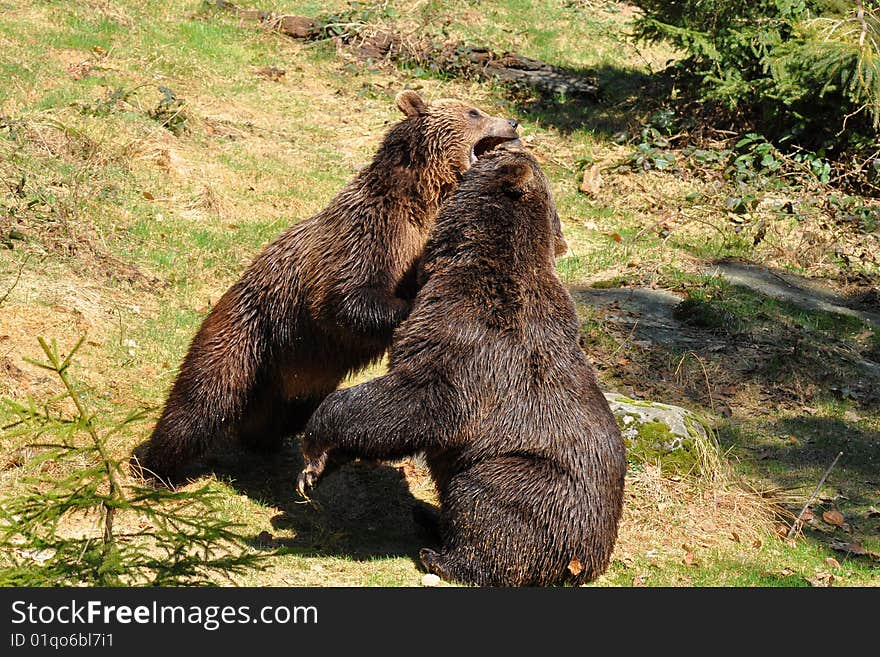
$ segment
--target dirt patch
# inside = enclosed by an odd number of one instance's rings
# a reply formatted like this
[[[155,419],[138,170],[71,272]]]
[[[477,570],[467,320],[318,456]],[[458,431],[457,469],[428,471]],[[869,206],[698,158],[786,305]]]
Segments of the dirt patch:
[[[134,299],[121,290],[113,290],[89,280],[63,274],[57,270],[41,271],[38,263],[24,267],[20,278],[0,307],[0,395],[20,399],[31,393],[38,398],[52,395],[56,384],[44,370],[26,362],[23,358],[44,359],[36,337],[41,336],[48,340],[57,338],[61,347],[72,346],[79,336],[87,335],[87,346],[78,357],[78,375],[86,381],[105,378],[107,366],[96,347],[113,340],[122,340],[122,317],[137,314],[151,315],[156,311],[153,297],[141,294]]]
[[[680,296],[668,291],[643,288],[596,289],[583,287],[574,287],[570,291],[576,301],[603,308],[604,319],[625,330],[634,344],[647,348],[653,345],[674,345],[685,346],[705,339],[678,321],[674,315],[674,310],[682,300]]]
[[[93,69],[95,62],[93,54],[81,50],[69,49],[58,49],[51,54],[60,62],[72,79],[79,80],[89,76]]]

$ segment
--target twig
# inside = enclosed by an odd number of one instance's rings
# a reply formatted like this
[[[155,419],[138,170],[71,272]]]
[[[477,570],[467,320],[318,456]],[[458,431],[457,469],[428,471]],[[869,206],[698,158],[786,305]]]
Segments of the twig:
[[[660,219],[642,228],[630,241],[631,244],[634,243],[646,233],[660,226],[667,221],[674,215],[674,211],[669,211],[661,215]]]
[[[634,324],[629,334],[618,346],[615,350],[611,353],[610,358],[612,358],[630,341],[634,334],[639,323],[639,320],[637,319]]]
[[[576,170],[561,159],[549,154],[543,153],[541,154],[546,157],[553,162],[562,168],[570,172],[574,172]]]
[[[862,0],[856,0],[857,8],[856,19],[860,25],[859,48],[863,47],[868,28],[864,15],[864,6]]]
[[[683,212],[681,213],[686,215],[685,216],[688,222],[693,221],[710,227],[717,231],[721,235],[723,247],[727,245],[727,235],[723,229],[708,221],[694,216],[689,217]]]
[[[357,28],[366,27],[367,23],[360,21],[356,21],[352,22],[344,22],[328,23],[321,26],[323,29],[334,28]]]
[[[714,401],[707,371],[702,359],[693,351],[688,351],[681,359],[675,371],[674,375],[677,376],[685,359],[688,355],[693,356],[700,366],[703,372],[710,404],[710,408],[715,412]]]
[[[802,522],[801,518],[815,498],[830,472],[844,452],[840,451],[820,479],[815,489],[798,515],[787,534],[787,538],[791,538],[795,533]]]
[[[5,302],[8,297],[18,284],[24,269],[29,259],[31,254],[27,254],[24,259],[19,268],[15,279],[12,284],[3,295],[0,299],[0,305]]]
[[[858,114],[867,108],[869,104],[865,103],[850,113],[846,114],[843,119],[841,128],[835,135],[836,138],[843,134],[846,130],[847,123],[849,119]]]

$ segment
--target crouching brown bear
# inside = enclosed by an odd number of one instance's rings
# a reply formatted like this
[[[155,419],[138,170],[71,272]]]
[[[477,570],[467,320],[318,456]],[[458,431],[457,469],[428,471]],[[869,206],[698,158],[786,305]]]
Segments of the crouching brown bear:
[[[422,549],[420,557],[425,568],[445,579],[483,586],[538,586],[585,583],[605,571],[616,540],[624,490],[625,450],[614,418],[579,343],[579,323],[571,297],[555,274],[554,257],[566,249],[547,179],[532,156],[521,150],[490,152],[465,174],[460,186],[442,210],[424,252],[421,277],[425,280],[409,317],[395,332],[388,375],[328,395],[306,426],[302,444],[305,466],[297,482],[301,494],[314,485],[335,452],[372,459],[397,459],[423,450],[438,492],[441,550]]]
[[[445,99],[426,104],[416,92],[406,91],[397,95],[396,104],[406,117],[389,129],[372,161],[321,212],[291,227],[264,250],[236,283],[219,300],[194,337],[144,454],[134,462],[144,472],[174,482],[188,462],[224,436],[239,437],[246,445],[267,450],[278,446],[284,436],[298,433],[323,398],[348,374],[380,358],[389,346],[394,328],[408,315],[416,291],[415,267],[442,203],[457,186],[460,176],[483,154],[500,143],[517,139],[517,121],[491,116],[463,102]]]

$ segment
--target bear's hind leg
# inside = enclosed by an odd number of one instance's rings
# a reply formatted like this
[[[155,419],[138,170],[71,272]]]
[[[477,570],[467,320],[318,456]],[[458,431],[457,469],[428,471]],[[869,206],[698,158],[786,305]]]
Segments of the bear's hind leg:
[[[208,448],[238,433],[243,411],[253,394],[253,386],[263,368],[265,354],[259,335],[259,318],[243,318],[236,308],[239,297],[239,287],[233,286],[221,299],[203,323],[191,344],[148,443],[133,458],[134,471],[148,478],[157,478],[167,484],[178,484],[192,461],[204,455]]]
[[[567,564],[559,553],[564,551],[567,531],[564,521],[553,525],[545,522],[545,505],[552,506],[559,497],[559,487],[566,487],[566,481],[549,461],[529,455],[504,455],[477,463],[451,477],[441,501],[443,544],[442,560],[432,562],[458,581],[483,586],[536,586],[557,583]]]
[[[435,506],[420,502],[412,506],[412,513],[413,519],[416,524],[422,531],[427,538],[438,544],[442,543],[442,535],[440,527],[440,515]]]
[[[444,548],[441,552],[428,548],[423,548],[419,554],[420,560],[427,572],[435,574],[445,581],[468,585],[485,586],[495,584],[486,581],[485,576],[486,569],[482,566],[479,556],[474,550],[459,548],[448,550]]]

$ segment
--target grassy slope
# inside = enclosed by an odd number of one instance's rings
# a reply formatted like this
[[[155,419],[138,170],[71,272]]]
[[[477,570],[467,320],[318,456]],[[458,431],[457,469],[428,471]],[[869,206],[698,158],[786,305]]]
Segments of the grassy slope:
[[[37,355],[37,334],[71,344],[85,331],[90,336],[75,373],[94,388],[91,401],[102,418],[142,405],[159,409],[189,341],[207,310],[262,246],[286,226],[320,209],[371,155],[386,123],[397,119],[392,95],[407,84],[429,97],[459,96],[498,114],[518,114],[526,140],[547,168],[572,251],[559,262],[560,275],[572,286],[613,279],[708,294],[710,312],[734,313],[751,322],[757,308],[771,319],[790,316],[795,327],[825,328],[820,319],[719,286],[694,274],[704,261],[727,254],[770,258],[771,247],[757,253],[697,222],[666,240],[643,228],[706,181],[635,174],[613,176],[597,200],[578,193],[578,160],[612,161],[628,152],[611,138],[632,123],[643,76],[661,67],[669,53],[635,48],[624,39],[627,10],[601,3],[455,2],[398,3],[403,24],[480,43],[597,74],[609,96],[604,104],[586,108],[563,103],[521,114],[499,88],[364,65],[328,43],[301,44],[227,16],[202,13],[196,0],[147,3],[129,2],[5,2],[0,17],[0,49],[16,56],[0,63],[0,113],[7,125],[0,140],[0,171],[9,188],[1,214],[27,238],[0,252],[0,296],[21,276],[0,309],[0,394],[17,398],[49,395],[55,385],[20,359]],[[264,585],[414,585],[421,576],[413,560],[421,542],[408,517],[412,498],[431,499],[432,491],[422,473],[393,466],[357,466],[321,486],[317,508],[303,504],[291,491],[298,461],[292,443],[289,456],[271,463],[235,454],[217,456],[214,475],[226,498],[224,511],[251,535],[269,532],[257,546],[277,548],[270,570],[239,581]],[[742,495],[661,477],[653,468],[637,465],[630,474],[627,512],[614,562],[600,585],[806,585],[833,555],[844,564],[833,572],[839,584],[877,584],[877,573],[861,560],[845,560],[814,537],[790,546],[768,535],[766,519]],[[731,419],[714,414],[695,361],[671,347],[664,363],[645,373],[638,361],[656,364],[598,311],[585,308],[585,327],[605,384],[700,408],[719,422],[720,435],[734,462],[762,488],[785,488],[794,503],[805,498],[842,440],[856,441],[858,458],[876,459],[880,422],[875,411],[852,399],[814,395],[808,419],[793,403],[749,402],[749,378],[726,382],[740,389]],[[826,507],[845,505],[859,518],[858,537],[869,549],[880,549],[869,507],[879,506],[876,476],[848,455],[824,492]],[[176,136],[149,115],[162,100],[161,84],[184,100],[185,133]],[[239,4],[302,14],[345,9],[346,3],[268,2]],[[121,458],[147,437],[150,426],[138,425],[111,446]],[[271,82],[255,72],[268,65],[287,70],[281,82]],[[732,362],[706,360],[720,378]],[[846,340],[865,332],[861,324],[843,327]],[[785,234],[768,236],[767,245],[784,246]],[[14,491],[15,471],[4,473],[4,486]],[[809,448],[785,440],[797,433]]]

